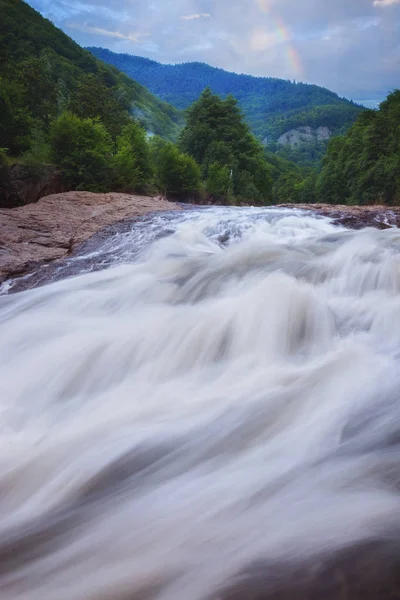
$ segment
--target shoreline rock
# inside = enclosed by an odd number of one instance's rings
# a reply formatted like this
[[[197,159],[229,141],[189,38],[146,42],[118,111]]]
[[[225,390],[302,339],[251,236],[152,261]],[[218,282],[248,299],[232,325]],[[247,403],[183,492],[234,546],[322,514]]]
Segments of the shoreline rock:
[[[334,224],[342,225],[348,228],[357,230],[362,228],[371,227],[379,229],[387,229],[400,226],[400,207],[396,206],[392,207],[380,205],[362,206],[334,205],[324,204],[282,204],[278,207],[307,210],[316,214],[327,217],[332,219]]]
[[[33,273],[46,264],[69,257],[84,242],[115,224],[153,212],[162,211],[182,210],[193,206],[178,205],[163,198],[116,193],[99,194],[95,193],[72,191],[43,197],[37,203],[9,209],[0,209],[0,285],[9,279],[22,277]],[[360,229],[366,227],[385,229],[400,226],[400,207],[374,206],[354,206],[318,204],[282,204],[277,207],[305,210],[332,219],[333,223],[352,229]]]
[[[125,219],[138,217],[150,212],[162,211],[181,210],[179,206],[164,199],[151,197],[118,193],[100,194],[74,191],[42,197],[37,203],[9,209],[0,209],[0,283],[10,278],[21,276],[29,273],[42,264],[69,256],[76,246],[87,240],[103,228]]]

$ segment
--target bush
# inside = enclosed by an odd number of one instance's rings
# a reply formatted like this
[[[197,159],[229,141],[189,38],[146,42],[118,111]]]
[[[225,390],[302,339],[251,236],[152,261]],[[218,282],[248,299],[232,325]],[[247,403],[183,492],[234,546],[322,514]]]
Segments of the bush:
[[[200,168],[194,159],[186,154],[180,152],[175,144],[161,140],[161,138],[155,137],[150,141],[152,163],[154,167],[156,186],[166,194],[179,195],[194,193],[198,192],[202,189]]]
[[[6,148],[0,148],[0,167],[6,166],[8,164],[7,155],[8,149]]]
[[[50,137],[50,143],[51,155],[54,162],[61,170],[69,184],[75,189],[93,191],[108,191],[111,177],[112,140],[104,125],[97,119],[82,119],[70,113],[64,113],[52,123]]]
[[[214,200],[218,202],[227,202],[230,195],[230,189],[232,185],[231,171],[228,166],[217,163],[212,163],[208,169],[208,176],[206,182],[206,189],[208,193],[212,198]]]
[[[37,126],[31,130],[30,147],[22,156],[22,161],[25,165],[35,167],[50,163],[51,152],[47,137],[43,130]]]
[[[132,122],[123,129],[122,133],[117,139],[117,151],[112,160],[112,165],[114,173],[115,185],[123,189],[133,189],[142,192],[151,180],[152,172],[150,154],[145,131],[136,123]]]

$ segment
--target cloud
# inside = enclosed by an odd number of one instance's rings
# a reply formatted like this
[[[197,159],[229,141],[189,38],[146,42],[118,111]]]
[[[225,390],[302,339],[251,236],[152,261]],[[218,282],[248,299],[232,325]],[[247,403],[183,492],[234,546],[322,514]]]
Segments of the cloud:
[[[200,19],[205,18],[210,18],[211,16],[211,14],[207,13],[197,13],[195,14],[188,15],[184,16],[181,16],[181,20],[187,20],[187,21]]]
[[[70,28],[78,30],[87,33],[124,40],[128,40],[136,44],[141,42],[140,38],[146,34],[135,33],[125,34],[117,31],[112,31],[98,27],[91,26],[84,24],[75,24],[71,23]]]
[[[322,0],[206,0],[176,0],[168,4],[163,0],[90,0],[27,0],[32,5],[83,46],[102,46],[117,52],[137,54],[167,63],[190,61],[205,62],[228,70],[256,75],[301,80],[325,86],[343,95],[357,99],[382,99],[388,91],[399,85],[400,59],[400,0],[337,0],[330,2]]]
[[[389,6],[400,3],[400,0],[374,0],[373,5],[376,7],[384,7]]]

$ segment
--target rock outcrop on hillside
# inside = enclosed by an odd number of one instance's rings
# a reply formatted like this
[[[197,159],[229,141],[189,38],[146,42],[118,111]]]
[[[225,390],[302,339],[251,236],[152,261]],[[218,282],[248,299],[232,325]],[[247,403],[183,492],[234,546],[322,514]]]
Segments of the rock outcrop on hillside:
[[[285,133],[278,138],[278,143],[282,145],[289,145],[292,147],[297,147],[303,144],[312,142],[325,141],[331,138],[332,134],[329,128],[321,126],[315,129],[309,126],[301,126]]]
[[[10,209],[0,209],[0,283],[8,278],[26,274],[42,263],[68,256],[76,245],[86,240],[104,227],[121,220],[143,215],[149,212],[177,210],[178,206],[160,198],[131,195],[119,193],[98,194],[86,192],[68,192],[43,197],[37,203]]]

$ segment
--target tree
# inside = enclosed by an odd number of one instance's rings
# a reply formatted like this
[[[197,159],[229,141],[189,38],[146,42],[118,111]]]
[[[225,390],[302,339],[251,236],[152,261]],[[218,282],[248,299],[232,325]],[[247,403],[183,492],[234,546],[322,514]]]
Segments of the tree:
[[[338,138],[334,138],[329,142],[327,154],[323,162],[323,167],[317,183],[318,195],[325,201],[336,203],[363,204],[377,203],[396,204],[400,202],[400,91],[398,90],[389,95],[387,99],[380,105],[379,111],[366,111],[360,115],[356,122],[346,135]]]
[[[180,152],[176,145],[171,142],[167,142],[156,136],[150,142],[152,161],[154,168],[156,185],[166,194],[178,195],[191,194],[201,191],[201,175],[200,168],[192,157],[184,153]]]
[[[206,188],[208,193],[214,201],[226,203],[228,201],[232,185],[231,171],[227,165],[222,165],[218,162],[214,162],[208,166],[208,176],[206,182]]]
[[[232,194],[239,198],[250,200],[263,204],[269,202],[272,197],[272,179],[270,170],[264,156],[264,151],[262,146],[251,133],[244,119],[236,99],[230,96],[223,100],[211,92],[210,88],[206,88],[198,100],[188,109],[186,125],[182,132],[180,139],[180,149],[194,158],[200,166],[203,176],[211,185],[214,190],[215,181],[221,179],[223,171],[218,171],[216,164],[221,169],[225,166],[232,174]],[[208,171],[213,164],[211,178]]]
[[[221,140],[214,140],[207,146],[202,165],[203,174],[206,178],[208,175],[210,166],[217,164],[226,166],[228,170],[237,171],[238,163],[229,144]]]
[[[139,191],[144,189],[151,179],[152,173],[150,154],[145,131],[139,125],[132,121],[123,130],[121,134],[117,139],[117,151],[112,160],[112,166],[114,170],[115,184],[119,187],[124,189],[131,188]]]
[[[0,143],[9,150],[10,154],[18,155],[29,147],[29,133],[33,123],[33,119],[29,111],[23,108],[25,91],[22,85],[13,81],[0,77]]]
[[[30,57],[23,61],[18,66],[18,81],[28,91],[25,95],[25,103],[29,111],[37,122],[41,123],[42,128],[48,128],[51,121],[57,114],[57,80],[54,67],[49,54],[44,52],[38,57]]]
[[[344,179],[341,164],[341,156],[346,143],[345,137],[336,137],[331,140],[328,146],[327,154],[323,161],[323,168],[317,182],[317,194],[319,199],[323,202],[334,204],[346,203],[349,197],[349,192]]]
[[[129,116],[125,110],[118,101],[113,89],[106,86],[104,80],[100,74],[89,74],[82,77],[77,89],[70,102],[69,107],[70,111],[82,118],[99,118],[104,125],[114,138],[118,135],[123,127],[129,123]]]
[[[108,191],[110,176],[110,161],[112,150],[112,142],[109,134],[102,123],[96,119],[82,119],[70,113],[63,113],[52,125],[50,137],[51,153],[54,162],[62,171],[71,186],[76,189],[95,191]]]

